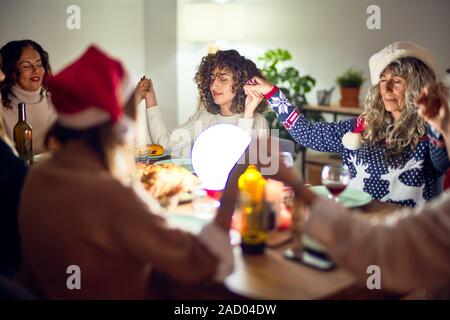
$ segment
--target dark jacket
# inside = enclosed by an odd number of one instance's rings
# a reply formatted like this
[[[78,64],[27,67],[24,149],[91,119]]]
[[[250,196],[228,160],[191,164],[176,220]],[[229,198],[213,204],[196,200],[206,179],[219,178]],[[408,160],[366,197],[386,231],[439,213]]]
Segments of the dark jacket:
[[[18,231],[18,218],[17,214],[21,191],[27,171],[27,168],[24,161],[15,156],[10,147],[0,138],[0,275],[8,277],[13,277],[17,271],[20,263],[21,254],[20,253],[20,239]]]

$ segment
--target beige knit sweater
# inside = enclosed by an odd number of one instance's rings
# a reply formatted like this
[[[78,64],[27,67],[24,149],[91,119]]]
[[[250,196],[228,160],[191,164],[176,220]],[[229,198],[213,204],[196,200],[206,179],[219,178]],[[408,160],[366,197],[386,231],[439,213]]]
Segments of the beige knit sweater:
[[[433,202],[416,209],[406,208],[399,211],[381,221],[370,221],[360,215],[364,213],[352,213],[339,204],[319,197],[312,205],[309,218],[305,225],[305,232],[325,245],[330,255],[340,266],[351,270],[364,284],[369,276],[366,269],[372,265],[380,266],[381,275],[381,289],[386,290],[406,293],[419,288],[431,288],[429,298],[437,298],[432,294],[440,290],[440,298],[450,299],[450,193],[444,193],[440,198]]]
[[[33,132],[33,153],[37,154],[45,152],[44,143],[45,136],[48,130],[56,120],[56,114],[51,103],[50,97],[47,95],[41,95],[41,89],[31,92],[26,91],[15,85],[11,88],[13,95],[10,96],[11,99],[12,109],[3,108],[4,125],[5,127],[7,136],[13,141],[13,131],[14,127],[18,121],[18,104],[23,102],[27,105],[26,110],[27,122],[31,125]]]
[[[177,229],[170,228],[161,214],[161,208],[138,186],[124,186],[102,167],[96,155],[83,144],[74,142],[56,152],[52,158],[32,167],[24,185],[19,212],[19,228],[22,239],[23,263],[20,279],[47,298],[116,299],[142,299],[155,297],[150,280],[151,270],[156,269],[182,282],[197,283],[210,279],[223,280],[232,270],[233,256],[228,233],[214,223],[207,224],[198,237]],[[68,276],[66,270],[71,264],[81,268],[81,290],[69,290],[66,284]]]

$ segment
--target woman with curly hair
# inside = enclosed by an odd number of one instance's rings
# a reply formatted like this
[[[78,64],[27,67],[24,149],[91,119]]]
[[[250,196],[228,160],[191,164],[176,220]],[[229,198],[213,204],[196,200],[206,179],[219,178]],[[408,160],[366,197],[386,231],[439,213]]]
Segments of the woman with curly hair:
[[[13,129],[18,120],[18,104],[22,102],[26,103],[26,108],[27,122],[32,126],[33,132],[33,152],[37,154],[45,151],[44,144],[44,140],[46,132],[56,119],[56,114],[53,109],[45,84],[46,77],[51,74],[48,54],[39,44],[31,40],[10,41],[0,49],[0,53],[3,58],[3,70],[5,74],[5,80],[1,85],[2,103],[2,107],[4,115],[4,124],[6,133],[11,140],[13,139]]]
[[[237,125],[245,130],[268,130],[268,124],[261,112],[265,110],[265,103],[261,103],[261,98],[258,94],[253,92],[249,93],[244,91],[244,84],[254,76],[263,77],[254,62],[242,56],[235,50],[226,50],[204,56],[195,76],[195,81],[198,87],[202,108],[189,118],[187,122],[169,132],[163,122],[160,109],[157,105],[156,97],[151,80],[143,79],[138,85],[138,96],[146,101],[147,111],[147,118],[149,133],[153,143],[157,143],[171,150],[186,150],[198,136],[203,131],[216,124],[230,124]]]
[[[277,87],[263,79],[255,78],[256,85],[247,85],[246,90],[251,90],[264,95],[289,133],[303,146],[319,151],[340,153],[351,174],[350,187],[368,192],[374,199],[409,206],[415,206],[433,198],[440,194],[443,188],[443,174],[450,164],[441,134],[434,130],[419,117],[416,99],[425,85],[436,82],[436,64],[433,55],[426,49],[411,42],[395,42],[372,56],[369,61],[372,85],[365,101],[364,112],[360,117],[335,123],[324,123],[310,124],[291,104]]]

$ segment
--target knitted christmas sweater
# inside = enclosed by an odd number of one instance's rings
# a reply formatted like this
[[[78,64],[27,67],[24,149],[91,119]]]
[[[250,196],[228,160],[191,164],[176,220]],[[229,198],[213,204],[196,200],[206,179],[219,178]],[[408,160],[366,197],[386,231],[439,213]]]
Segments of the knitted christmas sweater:
[[[412,207],[434,198],[442,192],[443,186],[443,174],[450,165],[443,139],[429,127],[417,146],[404,151],[401,156],[393,157],[386,157],[386,147],[370,148],[364,142],[362,147],[356,150],[350,150],[343,145],[342,139],[346,133],[356,131],[361,124],[361,118],[355,118],[333,123],[324,122],[312,124],[305,119],[276,86],[266,97],[277,117],[292,137],[300,144],[307,148],[322,152],[340,153],[344,164],[348,167],[351,175],[349,187],[367,192],[374,198],[386,202],[391,202]]]

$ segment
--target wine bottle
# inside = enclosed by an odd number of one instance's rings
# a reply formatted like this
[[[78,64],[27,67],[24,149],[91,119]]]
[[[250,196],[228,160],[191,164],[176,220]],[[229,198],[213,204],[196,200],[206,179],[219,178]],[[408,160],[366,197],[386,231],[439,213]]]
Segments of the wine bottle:
[[[240,177],[238,183],[240,191],[240,199],[241,229],[241,246],[243,254],[256,254],[263,253],[266,247],[268,207],[265,201],[265,191],[266,181],[256,167],[251,164],[244,173]]]
[[[32,127],[26,120],[26,103],[19,103],[18,108],[18,121],[13,130],[13,137],[16,149],[20,157],[24,159],[27,165],[31,165],[33,162],[32,132]]]

